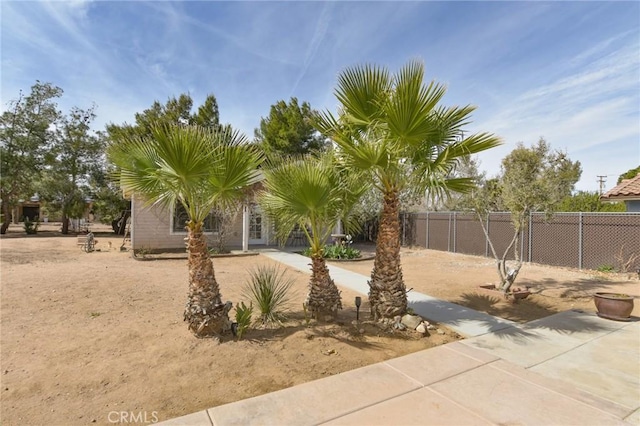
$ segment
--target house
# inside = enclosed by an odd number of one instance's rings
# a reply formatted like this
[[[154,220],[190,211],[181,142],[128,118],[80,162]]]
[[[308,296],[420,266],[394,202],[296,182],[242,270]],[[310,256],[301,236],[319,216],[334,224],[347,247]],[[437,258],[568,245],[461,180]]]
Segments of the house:
[[[149,206],[135,196],[132,196],[131,219],[131,248],[135,250],[167,250],[184,249],[186,236],[185,223],[187,219],[186,213],[180,204],[169,209],[153,205]],[[247,251],[251,246],[275,244],[275,238],[270,231],[269,222],[257,204],[249,202],[241,206],[240,212],[226,230],[226,247],[233,249],[240,249]],[[207,235],[209,247],[214,247],[218,239],[222,224],[220,218],[213,213],[205,221],[205,235]]]
[[[601,201],[624,201],[627,212],[640,212],[640,173],[633,178],[624,180],[619,184],[601,196]]]

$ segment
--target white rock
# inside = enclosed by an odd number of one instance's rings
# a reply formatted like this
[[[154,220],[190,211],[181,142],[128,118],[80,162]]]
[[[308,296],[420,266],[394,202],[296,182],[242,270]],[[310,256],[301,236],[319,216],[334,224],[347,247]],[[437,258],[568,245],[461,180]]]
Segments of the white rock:
[[[427,329],[423,323],[421,323],[416,329],[416,331],[420,333],[425,334],[427,333]]]
[[[434,325],[430,324],[427,327],[428,330],[435,330],[437,329]]]
[[[422,322],[422,318],[420,316],[412,315],[408,315],[408,314],[402,317],[402,324],[404,324],[407,328],[412,329],[412,330],[417,328]]]
[[[439,329],[437,329],[437,333],[440,335],[445,335],[445,332],[443,330]]]

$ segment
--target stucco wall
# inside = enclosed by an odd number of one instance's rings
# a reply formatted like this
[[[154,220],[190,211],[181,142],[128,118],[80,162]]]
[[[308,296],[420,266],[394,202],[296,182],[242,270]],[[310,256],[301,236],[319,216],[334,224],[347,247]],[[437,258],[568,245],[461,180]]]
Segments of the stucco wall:
[[[156,206],[146,206],[134,197],[132,204],[132,216],[131,220],[132,238],[132,247],[134,250],[141,249],[153,250],[170,249],[181,249],[185,248],[184,238],[187,236],[186,232],[173,232],[171,221],[171,212],[167,209],[163,209]],[[240,213],[236,218],[231,230],[227,233],[227,242],[226,244],[228,248],[240,248],[242,245],[242,214]],[[209,243],[209,247],[213,247],[215,242],[216,237],[212,234],[208,234]]]

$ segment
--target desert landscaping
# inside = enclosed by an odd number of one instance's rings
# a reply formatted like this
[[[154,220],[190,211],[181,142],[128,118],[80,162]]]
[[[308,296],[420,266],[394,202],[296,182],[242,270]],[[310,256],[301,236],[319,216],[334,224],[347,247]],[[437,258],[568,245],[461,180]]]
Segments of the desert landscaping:
[[[355,293],[342,288],[343,307],[337,323],[320,325],[311,320],[308,325],[302,309],[309,275],[288,269],[295,282],[288,320],[280,327],[250,330],[242,341],[193,338],[181,318],[187,290],[187,267],[184,259],[137,261],[126,251],[121,251],[122,238],[106,233],[97,235],[97,251],[85,253],[76,245],[77,236],[61,236],[53,225],[28,238],[15,224],[0,241],[2,293],[1,317],[2,393],[2,425],[35,424],[107,424],[110,411],[156,412],[159,421],[292,386],[453,341],[462,337],[438,323],[439,332],[423,337],[417,333],[390,333],[364,321],[356,324]],[[522,323],[569,309],[594,310],[591,294],[596,291],[617,291],[640,296],[638,276],[581,271],[526,264],[515,286],[530,286],[531,296],[515,304],[477,286],[495,281],[497,276],[491,259],[407,247],[402,253],[402,265],[407,288]],[[225,301],[246,301],[242,289],[252,267],[275,263],[263,256],[214,258],[216,274]],[[368,276],[373,261],[331,263]],[[360,320],[368,320],[368,307],[364,296]]]

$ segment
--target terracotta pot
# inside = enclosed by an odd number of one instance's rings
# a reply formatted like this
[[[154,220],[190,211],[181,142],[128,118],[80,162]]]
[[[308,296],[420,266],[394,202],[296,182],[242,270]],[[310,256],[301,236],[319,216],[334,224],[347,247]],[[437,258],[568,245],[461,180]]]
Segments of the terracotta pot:
[[[525,299],[530,295],[530,291],[526,290],[520,290],[518,291],[514,291],[512,294],[515,300]]]
[[[615,293],[597,292],[594,296],[594,300],[596,307],[598,316],[609,319],[620,321],[629,321],[634,305],[634,297],[625,294]]]

